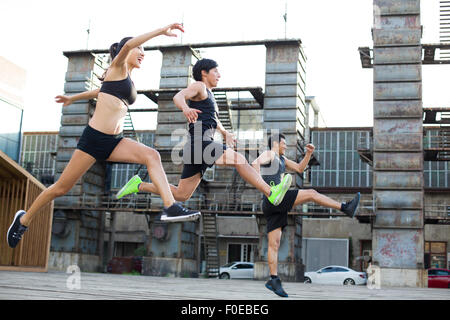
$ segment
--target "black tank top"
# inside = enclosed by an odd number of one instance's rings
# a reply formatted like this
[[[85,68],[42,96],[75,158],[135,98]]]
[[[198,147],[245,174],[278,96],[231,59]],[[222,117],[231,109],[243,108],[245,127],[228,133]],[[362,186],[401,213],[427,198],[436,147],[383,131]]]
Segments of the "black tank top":
[[[127,106],[133,104],[135,101],[137,96],[137,92],[131,79],[129,75],[125,79],[121,80],[111,81],[103,81],[100,91],[106,93],[110,94],[122,100]]]
[[[209,129],[217,129],[218,107],[216,101],[213,95],[209,89],[207,89],[208,97],[204,100],[198,101],[194,101],[188,100],[188,104],[190,108],[198,109],[203,113],[198,113],[198,117],[197,122],[201,121],[203,134],[203,132]],[[189,127],[189,132],[193,135],[194,124],[190,122]]]
[[[281,178],[283,174],[284,174],[286,169],[285,160],[284,156],[279,156],[275,153],[274,159],[270,163],[265,165],[261,165],[260,170],[261,176],[266,183],[270,185],[272,184],[276,185],[280,183],[281,183]]]

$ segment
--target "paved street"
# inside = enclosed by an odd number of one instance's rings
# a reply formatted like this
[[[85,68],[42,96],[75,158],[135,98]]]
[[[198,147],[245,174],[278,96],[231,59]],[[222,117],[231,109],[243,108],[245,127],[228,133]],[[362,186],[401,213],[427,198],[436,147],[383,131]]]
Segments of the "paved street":
[[[143,300],[214,300],[218,299],[233,300],[269,300],[273,299],[294,300],[306,299],[311,300],[340,299],[347,300],[397,300],[401,299],[412,300],[450,300],[450,289],[419,288],[393,288],[369,289],[364,286],[339,286],[308,284],[289,282],[284,283],[285,290],[289,294],[289,298],[280,298],[264,287],[264,281],[246,280],[233,280],[178,278],[124,275],[93,273],[80,273],[79,277],[61,272],[36,273],[26,272],[0,271],[0,300],[12,300],[21,299],[30,300],[39,299],[50,300],[55,299],[62,300],[91,299],[98,300]]]

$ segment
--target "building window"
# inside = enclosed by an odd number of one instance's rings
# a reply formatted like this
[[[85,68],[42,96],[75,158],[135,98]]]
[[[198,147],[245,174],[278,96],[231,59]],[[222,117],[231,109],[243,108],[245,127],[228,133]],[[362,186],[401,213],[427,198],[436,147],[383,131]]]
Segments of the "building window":
[[[58,137],[58,133],[52,134],[24,134],[22,148],[22,152],[20,162],[21,166],[25,168],[29,172],[39,180],[46,185],[49,185],[53,183],[56,167],[56,159],[55,155],[57,151]]]
[[[424,255],[424,259],[425,269],[432,268],[447,268],[447,242],[425,242]]]
[[[312,142],[316,147],[318,158],[321,164],[320,166],[315,166],[311,167],[311,182],[314,187],[371,187],[372,171],[370,166],[361,160],[357,151],[358,140],[361,134],[367,131],[329,131],[312,131]]]
[[[1,112],[0,123],[0,149],[12,159],[17,162],[19,162],[20,147],[21,141],[22,121],[23,113],[22,109],[11,104],[5,101],[0,99],[0,108]]]
[[[254,262],[254,254],[256,251],[256,245],[252,244],[243,244],[229,243],[228,246],[227,263],[235,262],[239,261],[246,262]]]

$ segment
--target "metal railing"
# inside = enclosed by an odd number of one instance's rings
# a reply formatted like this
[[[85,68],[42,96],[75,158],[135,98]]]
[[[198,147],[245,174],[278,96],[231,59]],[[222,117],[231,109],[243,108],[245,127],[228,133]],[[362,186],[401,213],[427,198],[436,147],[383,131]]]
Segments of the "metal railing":
[[[54,208],[61,209],[84,209],[110,211],[127,211],[140,213],[153,212],[160,212],[163,207],[162,199],[157,195],[146,193],[142,193],[125,197],[119,200],[115,199],[112,195],[96,196],[82,195],[78,204],[74,205],[62,203],[58,203]],[[248,195],[240,194],[236,196],[230,193],[209,193],[193,197],[184,203],[185,207],[211,213],[239,215],[258,214],[262,214],[262,198],[260,194],[252,194]],[[346,215],[338,210],[327,208],[311,202],[294,207],[289,214],[299,215],[309,217],[345,217]],[[424,218],[433,219],[450,220],[450,202],[448,203],[425,203],[424,208]],[[373,199],[362,199],[359,206],[356,216],[365,217],[375,217],[376,207]]]

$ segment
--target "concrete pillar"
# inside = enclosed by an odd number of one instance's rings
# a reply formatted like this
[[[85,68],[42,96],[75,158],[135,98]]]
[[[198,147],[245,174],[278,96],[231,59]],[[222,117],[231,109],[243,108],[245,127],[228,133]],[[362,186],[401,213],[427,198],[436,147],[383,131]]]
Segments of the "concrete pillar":
[[[67,107],[62,108],[61,126],[59,131],[57,155],[56,160],[56,179],[58,179],[70,160],[84,129],[87,125],[95,109],[95,105],[86,100],[80,100]],[[106,59],[88,52],[70,52],[65,54],[68,59],[68,67],[65,78],[64,90],[66,95],[73,95],[88,90],[92,90],[100,87],[101,83],[97,77],[102,75],[106,67]],[[55,205],[61,203],[65,205],[72,204],[79,204],[83,194],[90,196],[94,199],[99,195],[103,195],[104,175],[104,164],[97,162],[77,183],[68,194],[62,197],[55,199]]]
[[[305,137],[306,120],[305,83],[305,70],[306,58],[299,40],[270,42],[266,44],[266,72],[264,106],[264,127],[267,131],[272,130],[280,130],[286,137],[287,148],[286,157],[297,162],[303,157],[299,146],[303,144]],[[285,230],[279,256],[279,274],[281,278],[291,281],[302,281],[304,268],[301,257],[301,228],[302,218],[290,216],[288,225]],[[258,218],[260,229],[259,261],[255,262],[255,276],[260,279],[266,278],[269,274],[267,264],[267,236],[264,217]],[[294,180],[294,187],[302,186],[303,182],[297,174]]]
[[[158,109],[157,126],[155,134],[154,147],[160,152],[164,169],[165,169],[169,183],[178,184],[182,168],[182,164],[177,165],[173,163],[171,155],[173,148],[179,144],[181,140],[176,139],[172,139],[172,135],[176,129],[188,130],[187,121],[184,115],[175,105],[172,100],[175,93],[164,93],[159,95],[158,102]],[[194,81],[192,77],[192,68],[196,61],[196,53],[189,47],[178,47],[176,48],[167,48],[161,49],[163,55],[162,60],[160,87],[162,89],[181,89],[185,88]]]
[[[304,142],[305,136],[306,121],[305,116],[306,112],[305,91],[305,71],[306,57],[304,53],[299,40],[288,41],[268,42],[266,45],[266,71],[264,105],[264,127],[267,131],[274,130],[278,130],[286,136],[287,149],[286,156],[290,159],[296,161],[301,159],[302,155],[298,146]],[[299,176],[295,180],[297,185],[301,186],[302,182]]]
[[[73,155],[82,132],[87,125],[95,109],[95,104],[85,100],[81,100],[62,108],[61,125],[59,132],[56,162],[56,170],[55,179],[59,178]],[[65,78],[64,90],[66,95],[72,95],[89,90],[99,88],[101,84],[97,77],[102,75],[107,66],[105,58],[87,51],[67,52],[64,54],[68,59],[68,66]],[[94,203],[99,202],[104,192],[104,163],[96,163],[80,178],[72,189],[64,196],[55,199],[55,206],[78,206],[85,198]],[[64,239],[63,248],[77,248],[78,253],[101,253],[99,248],[100,240],[90,236],[92,226],[101,230],[101,212],[92,212],[87,214],[77,213],[73,216],[81,220],[73,220],[74,232],[78,235],[75,239],[71,237]],[[104,237],[98,231],[95,236]],[[69,210],[67,214],[72,214],[73,210]]]
[[[380,267],[380,285],[409,286],[422,286],[424,249],[423,202],[423,133],[422,110],[422,87],[421,64],[422,58],[420,12],[420,0],[374,0],[373,56],[374,68],[374,89],[373,170],[373,192],[375,204],[376,218],[373,227],[373,262]]]
[[[196,245],[199,235],[195,232],[198,222],[171,223],[163,224],[151,222],[152,235],[149,240],[148,247],[151,257],[144,259],[143,273],[147,275],[162,276],[170,275],[198,277],[199,261],[196,256]],[[178,129],[187,130],[187,121],[184,115],[175,105],[172,99],[176,92],[171,93],[161,93],[158,98],[158,113],[154,144],[155,149],[160,153],[162,164],[166,173],[169,183],[177,185],[181,176],[182,163],[178,164],[173,163],[172,154],[174,147],[180,147],[181,139],[172,139],[174,131]],[[196,53],[189,47],[179,47],[175,48],[162,48],[162,61],[160,85],[160,89],[174,89],[181,90],[193,82],[192,75],[192,68],[196,61]],[[156,206],[163,206],[161,198],[157,196],[152,196],[152,204]]]

